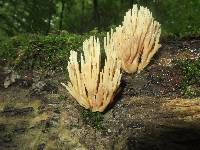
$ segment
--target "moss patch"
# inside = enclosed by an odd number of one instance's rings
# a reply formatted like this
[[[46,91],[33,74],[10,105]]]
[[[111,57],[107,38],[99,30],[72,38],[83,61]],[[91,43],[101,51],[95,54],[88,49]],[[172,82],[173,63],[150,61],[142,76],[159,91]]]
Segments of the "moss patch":
[[[181,67],[183,75],[184,75],[184,78],[182,82],[182,88],[183,92],[185,95],[185,96],[189,97],[200,96],[200,68],[199,70],[200,66],[200,59],[196,59],[198,60],[192,60],[180,61],[176,63]]]
[[[102,125],[104,117],[102,113],[98,112],[92,112],[89,110],[83,109],[81,112],[81,116],[83,120],[83,122],[97,129],[102,129],[103,127],[103,125]]]

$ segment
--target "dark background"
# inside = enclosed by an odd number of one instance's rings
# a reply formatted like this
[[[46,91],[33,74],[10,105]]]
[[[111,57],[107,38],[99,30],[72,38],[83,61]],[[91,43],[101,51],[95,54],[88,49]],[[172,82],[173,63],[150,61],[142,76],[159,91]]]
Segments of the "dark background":
[[[100,31],[105,31],[112,27],[116,26],[120,24],[126,11],[131,8],[133,4],[138,4],[143,6],[147,6],[153,13],[153,15],[162,25],[162,35],[166,35],[173,34],[178,36],[182,36],[190,34],[200,34],[200,0],[0,0],[0,34],[1,38],[5,36],[11,36],[23,33],[39,33],[46,34],[63,30],[74,33],[84,33],[96,29]]]

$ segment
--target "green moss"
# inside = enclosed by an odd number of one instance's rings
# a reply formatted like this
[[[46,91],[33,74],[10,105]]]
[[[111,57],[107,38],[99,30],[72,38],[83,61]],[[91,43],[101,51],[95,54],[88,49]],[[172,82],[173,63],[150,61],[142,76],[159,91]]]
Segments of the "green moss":
[[[196,59],[198,60],[192,60],[180,61],[176,63],[181,67],[184,78],[182,82],[182,89],[184,94],[189,97],[193,97],[198,96],[200,95],[200,91],[198,87],[200,87],[200,59]]]
[[[16,36],[12,38],[0,41],[0,59],[1,57],[0,65],[5,65],[14,67],[14,69],[19,70],[53,70],[57,72],[64,72],[67,68],[67,63],[69,58],[70,50],[74,50],[81,53],[82,49],[82,44],[84,40],[93,34],[97,36],[102,40],[105,34],[97,31],[91,31],[93,32],[83,35],[71,34],[66,32],[58,35],[56,34],[51,34],[46,36],[42,35],[35,34],[23,35]],[[80,58],[80,53],[79,56]]]
[[[62,95],[61,95],[57,98],[61,101],[64,101],[66,98],[66,96]]]
[[[184,89],[185,87],[184,92],[184,94],[187,96],[192,98],[193,97],[197,96],[197,92],[193,87],[189,85],[190,86],[185,86]]]
[[[67,63],[67,61],[69,57],[69,53],[71,50],[80,51],[81,51],[81,49],[82,43],[84,38],[82,36],[73,34],[66,33],[64,34],[58,35],[54,35],[54,34],[46,36],[40,35],[23,35],[15,37],[12,38],[5,41],[1,41],[0,44],[0,57],[4,60],[3,64],[13,66],[17,69],[29,70],[36,69],[44,69],[49,70],[62,71],[66,69]]]
[[[81,112],[81,116],[83,120],[83,122],[84,122],[89,125],[97,129],[102,129],[103,127],[103,125],[102,125],[104,117],[102,113],[98,112],[92,112],[89,110],[83,109]]]

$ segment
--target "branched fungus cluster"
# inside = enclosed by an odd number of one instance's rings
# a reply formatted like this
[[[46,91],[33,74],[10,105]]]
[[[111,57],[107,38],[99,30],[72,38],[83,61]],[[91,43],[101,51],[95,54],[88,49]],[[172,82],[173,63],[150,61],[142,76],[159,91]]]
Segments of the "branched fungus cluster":
[[[104,111],[108,104],[111,103],[118,88],[120,84],[121,76],[120,69],[121,65],[119,60],[118,60],[116,51],[110,47],[105,47],[106,57],[105,64],[102,70],[100,67],[101,65],[101,58],[99,38],[91,37],[89,39],[83,42],[83,48],[84,58],[81,54],[81,66],[79,66],[77,58],[77,52],[71,50],[70,59],[68,65],[68,69],[70,81],[67,86],[63,84],[74,98],[78,101],[79,104],[87,109],[91,109],[93,112],[97,111],[101,112]]]
[[[148,64],[153,56],[157,51],[160,47],[159,40],[161,32],[160,24],[152,18],[152,14],[147,8],[143,7],[138,8],[135,4],[132,9],[127,12],[122,23],[122,25],[118,26],[115,30],[111,30],[111,33],[107,33],[107,35],[104,39],[104,49],[106,54],[106,58],[105,63],[101,70],[101,58],[100,43],[98,38],[93,37],[93,36],[83,42],[83,55],[81,55],[81,64],[79,65],[77,56],[77,52],[71,50],[68,65],[69,78],[70,80],[66,86],[63,82],[62,85],[66,87],[70,94],[77,100],[79,104],[87,109],[89,109],[93,112],[98,111],[102,113],[105,109],[113,100],[117,90],[120,84],[121,76],[120,68],[122,68],[125,72],[130,73],[139,72],[145,68]]]
[[[154,54],[155,54],[160,47],[159,40],[161,32],[160,24],[156,21],[154,19],[151,12],[147,8],[143,7],[138,8],[137,5],[134,5],[133,8],[128,11],[124,17],[124,19],[121,25],[116,28],[114,34],[112,30],[111,32],[112,44],[114,44],[114,48],[118,51],[118,55],[122,62],[122,68],[125,72],[130,73],[139,72],[145,68],[149,63]]]

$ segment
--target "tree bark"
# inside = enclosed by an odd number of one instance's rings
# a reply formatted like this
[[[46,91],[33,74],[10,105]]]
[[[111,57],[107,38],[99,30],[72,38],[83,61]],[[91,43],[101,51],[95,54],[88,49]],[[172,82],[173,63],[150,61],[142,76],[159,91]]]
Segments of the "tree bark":
[[[98,0],[93,0],[93,12],[94,10],[93,14],[94,12],[94,16],[95,26],[96,24],[99,29],[100,25],[100,17],[98,7]]]
[[[81,0],[81,9],[82,13],[81,20],[81,26],[80,24],[81,28],[81,32],[83,32],[84,28],[83,23],[84,25],[84,21],[85,15],[84,16],[85,6],[85,0]]]
[[[61,3],[62,7],[60,15],[60,19],[59,26],[59,30],[62,30],[63,22],[63,18],[65,7],[65,0],[62,0]]]
[[[133,0],[130,0],[130,6],[132,9],[133,6],[133,2],[134,4]]]
[[[47,34],[50,32],[51,24],[52,15],[52,11],[50,10],[54,9],[52,7],[53,4],[52,3],[54,2],[50,1],[49,10],[48,9],[49,13],[48,20],[48,25],[46,33]]]

